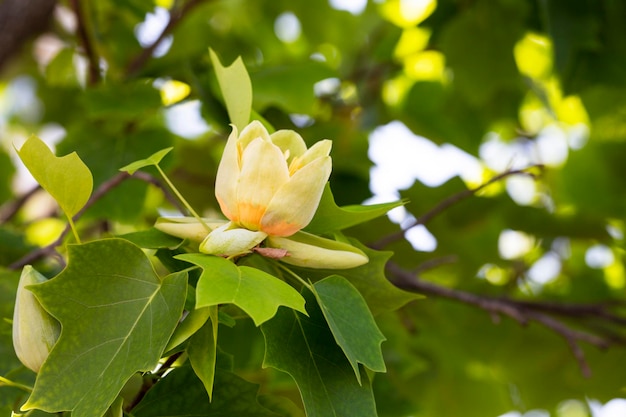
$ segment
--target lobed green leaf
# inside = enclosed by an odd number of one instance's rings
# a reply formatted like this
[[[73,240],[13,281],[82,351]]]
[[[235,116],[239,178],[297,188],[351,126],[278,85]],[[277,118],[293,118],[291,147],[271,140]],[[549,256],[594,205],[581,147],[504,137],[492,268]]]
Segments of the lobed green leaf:
[[[386,339],[378,328],[370,311],[364,299],[355,287],[343,277],[337,275],[333,275],[313,284],[313,291],[317,301],[336,342],[345,354],[356,375],[358,381],[361,382],[359,364],[361,363],[373,371],[385,373],[386,369],[380,345]]]
[[[154,369],[181,315],[187,288],[187,276],[185,272],[174,273],[161,279],[156,275],[149,260],[140,248],[122,239],[107,239],[69,247],[69,259],[67,268],[55,278],[31,288],[42,304],[62,325],[61,335],[39,373],[32,393],[23,410],[38,409],[51,412],[72,410],[72,417],[101,417],[114,401],[126,382],[138,371],[148,371]]]
[[[197,285],[197,297],[196,308],[211,306],[227,303],[233,303],[246,312],[252,319],[257,326],[272,318],[281,305],[294,309],[306,314],[304,299],[294,288],[277,278],[258,269],[245,266],[238,267],[232,262],[220,257],[196,253],[177,255],[176,258],[201,266],[203,270]]]
[[[364,206],[362,205],[353,205],[340,207],[336,204],[329,185],[327,184],[325,188],[319,205],[315,215],[309,225],[303,229],[313,234],[322,234],[342,230],[368,221],[384,215],[390,210],[406,203],[402,201]]]
[[[337,344],[312,293],[307,290],[305,294],[309,314],[309,318],[297,312],[284,309],[280,310],[275,318],[260,326],[266,341],[266,351],[263,366],[275,368],[288,374],[294,379],[300,391],[306,412],[307,417],[326,417],[330,416],[353,417],[377,417],[373,394],[367,377],[363,378],[361,385],[354,377],[352,369],[341,348]]]

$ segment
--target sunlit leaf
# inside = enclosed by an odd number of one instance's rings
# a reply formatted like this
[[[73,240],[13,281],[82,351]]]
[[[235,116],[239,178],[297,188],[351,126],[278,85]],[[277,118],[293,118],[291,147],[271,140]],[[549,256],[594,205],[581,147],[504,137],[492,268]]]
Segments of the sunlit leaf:
[[[163,158],[174,148],[169,146],[169,148],[163,149],[153,154],[147,158],[139,160],[120,168],[120,172],[121,171],[127,172],[132,175],[138,170],[147,166],[151,166],[158,165]]]
[[[186,293],[186,272],[181,272],[169,275],[162,279],[156,275],[150,262],[141,249],[123,239],[108,239],[69,247],[69,260],[67,268],[57,277],[31,288],[46,309],[62,323],[61,336],[40,371],[32,394],[23,408],[50,411],[72,410],[72,417],[90,417],[102,415],[113,402],[126,382],[135,372],[152,370],[156,365],[180,317]]]
[[[341,349],[337,345],[320,309],[313,295],[306,290],[305,294],[309,318],[293,310],[281,309],[274,318],[261,326],[266,342],[266,353],[263,366],[280,370],[290,375],[295,381],[300,391],[306,412],[307,417],[326,417],[331,416],[354,417],[377,417],[374,400],[368,378],[364,377],[360,386],[354,375],[350,364]]]
[[[349,361],[356,375],[358,381],[361,382],[359,364],[360,362],[374,372],[385,372],[386,369],[380,346],[385,338],[378,328],[372,316],[364,299],[354,286],[341,276],[334,275],[314,283],[313,288],[315,297],[333,335],[336,342],[342,349]]]
[[[75,152],[61,157],[56,157],[44,142],[33,135],[23,145],[18,152],[21,159],[38,183],[51,194],[68,217],[72,217],[80,211],[89,199],[93,188],[93,179],[89,169]]]
[[[227,303],[233,303],[246,312],[253,320],[257,326],[273,317],[280,305],[306,313],[302,296],[292,287],[275,277],[255,268],[244,266],[239,267],[224,258],[195,253],[179,255],[175,258],[190,262],[201,267],[203,271],[197,286],[197,301],[196,308],[211,306]]]
[[[252,87],[249,75],[241,58],[237,58],[230,66],[224,67],[215,53],[211,48],[210,55],[229,116],[232,122],[238,129],[241,132],[245,126],[249,123],[252,103]]]

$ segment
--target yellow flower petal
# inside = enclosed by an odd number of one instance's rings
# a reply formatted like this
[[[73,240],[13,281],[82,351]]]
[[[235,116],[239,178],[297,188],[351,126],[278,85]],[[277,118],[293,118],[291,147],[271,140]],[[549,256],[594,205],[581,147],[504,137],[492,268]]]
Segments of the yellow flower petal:
[[[330,175],[332,167],[332,162],[330,156],[325,156],[308,164],[298,171],[277,191],[267,207],[265,214],[261,220],[261,229],[270,235],[277,236],[287,236],[291,235],[309,224],[318,206],[326,183]]]
[[[221,210],[224,215],[230,220],[237,221],[239,216],[237,208],[237,186],[240,168],[239,162],[239,155],[237,147],[238,137],[238,133],[237,128],[233,125],[233,129],[229,137],[222,156],[217,172],[215,188],[215,194]]]
[[[254,120],[244,128],[239,136],[238,140],[242,148],[246,148],[254,139],[260,138],[267,142],[271,142],[270,136],[267,130],[259,120]]]
[[[266,241],[268,246],[274,248],[286,249],[289,253],[280,261],[293,265],[311,268],[322,269],[345,269],[352,268],[366,264],[369,260],[367,256],[360,250],[348,244],[327,239],[304,232],[299,232],[290,237],[278,237],[272,236],[268,237]]]
[[[332,144],[331,140],[323,140],[316,143],[303,154],[298,157],[293,159],[289,167],[290,174],[293,175],[296,171],[300,169],[304,166],[319,158],[329,155],[331,150]]]
[[[245,149],[242,156],[242,164],[237,191],[237,195],[239,218],[238,222],[244,227],[253,230],[259,230],[262,218],[272,198],[277,192],[289,179],[289,174],[283,154],[279,148],[268,141],[257,138],[250,143]]]
[[[200,245],[200,252],[220,256],[235,256],[249,253],[251,249],[263,241],[267,235],[263,232],[250,230],[236,227],[230,222],[212,231]]]
[[[293,130],[278,130],[270,135],[271,141],[283,151],[283,153],[288,151],[289,155],[286,162],[289,163],[296,157],[303,155],[307,150],[306,144],[301,136]]]

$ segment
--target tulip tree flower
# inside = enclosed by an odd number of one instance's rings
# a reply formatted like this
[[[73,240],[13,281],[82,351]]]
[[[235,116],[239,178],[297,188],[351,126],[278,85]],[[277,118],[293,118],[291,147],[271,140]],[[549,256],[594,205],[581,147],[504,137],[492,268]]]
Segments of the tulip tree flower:
[[[211,231],[207,235],[206,228],[195,219],[183,218],[160,219],[154,227],[172,235],[200,242],[199,247],[200,252],[222,256],[233,257],[249,253],[265,241],[267,246],[257,251],[268,254],[281,254],[280,258],[287,263],[316,268],[342,269],[355,267],[367,263],[368,259],[364,253],[353,246],[301,232],[311,221],[316,211],[332,168],[330,153],[332,141],[326,140],[319,141],[309,149],[300,135],[290,130],[280,130],[270,135],[261,122],[253,121],[239,134],[235,126],[229,137],[218,169],[215,190],[217,200],[223,213],[230,220],[222,222],[207,219],[205,223]]]

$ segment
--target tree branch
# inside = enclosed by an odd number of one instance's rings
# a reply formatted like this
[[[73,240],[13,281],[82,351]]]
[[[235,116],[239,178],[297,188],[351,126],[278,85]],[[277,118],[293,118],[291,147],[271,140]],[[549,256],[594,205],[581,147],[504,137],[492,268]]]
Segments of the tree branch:
[[[137,170],[132,176],[125,172],[121,172],[116,175],[99,186],[89,199],[85,205],[72,219],[76,222],[79,220],[88,208],[92,206],[106,194],[126,180],[130,178],[134,178],[155,185],[161,190],[168,201],[184,214],[185,211],[178,201],[164,185],[157,179],[151,175]],[[65,238],[71,229],[69,223],[55,241],[44,247],[39,248],[31,252],[8,266],[9,270],[17,270],[35,261],[47,256],[56,256],[63,264],[63,260],[56,250],[56,247],[62,244]]]
[[[140,54],[135,57],[128,65],[126,69],[126,76],[130,77],[136,74],[146,63],[152,56],[156,49],[161,43],[174,29],[187,14],[194,8],[205,0],[189,0],[182,6],[173,8],[170,12],[170,20],[164,29],[155,41],[150,45],[142,50]]]
[[[578,363],[582,373],[587,377],[591,376],[591,371],[579,342],[585,342],[603,349],[609,347],[612,343],[624,342],[624,338],[612,334],[608,337],[590,332],[573,328],[565,322],[554,317],[555,315],[567,318],[589,318],[608,319],[619,325],[626,326],[626,319],[609,312],[606,305],[596,304],[560,304],[549,302],[534,302],[520,301],[507,298],[498,298],[481,295],[442,286],[419,279],[417,275],[404,269],[392,262],[388,262],[387,269],[393,276],[392,282],[400,288],[413,292],[445,298],[478,307],[494,315],[506,315],[524,326],[533,321],[551,330],[565,339]]]
[[[429,211],[415,220],[414,222],[404,229],[389,235],[369,245],[371,247],[378,250],[382,249],[388,245],[403,238],[408,230],[419,225],[426,224],[435,217],[457,203],[475,195],[477,193],[490,185],[510,176],[517,175],[527,175],[534,178],[536,176],[529,171],[536,168],[543,168],[543,165],[534,165],[523,169],[508,170],[497,175],[486,182],[475,188],[464,190],[445,199],[439,203]]]
[[[35,35],[44,31],[48,25],[52,17],[54,8],[56,4],[56,0],[5,0],[0,2],[0,68],[8,61],[11,56],[18,52],[23,43]]]
[[[70,0],[70,4],[76,16],[77,22],[77,34],[85,54],[88,60],[88,85],[96,85],[100,79],[100,72],[99,59],[94,50],[88,33],[82,8],[81,0]]]
[[[0,207],[0,225],[5,223],[12,219],[33,195],[34,195],[42,188],[38,185],[37,185],[28,191],[17,199],[9,202]]]

